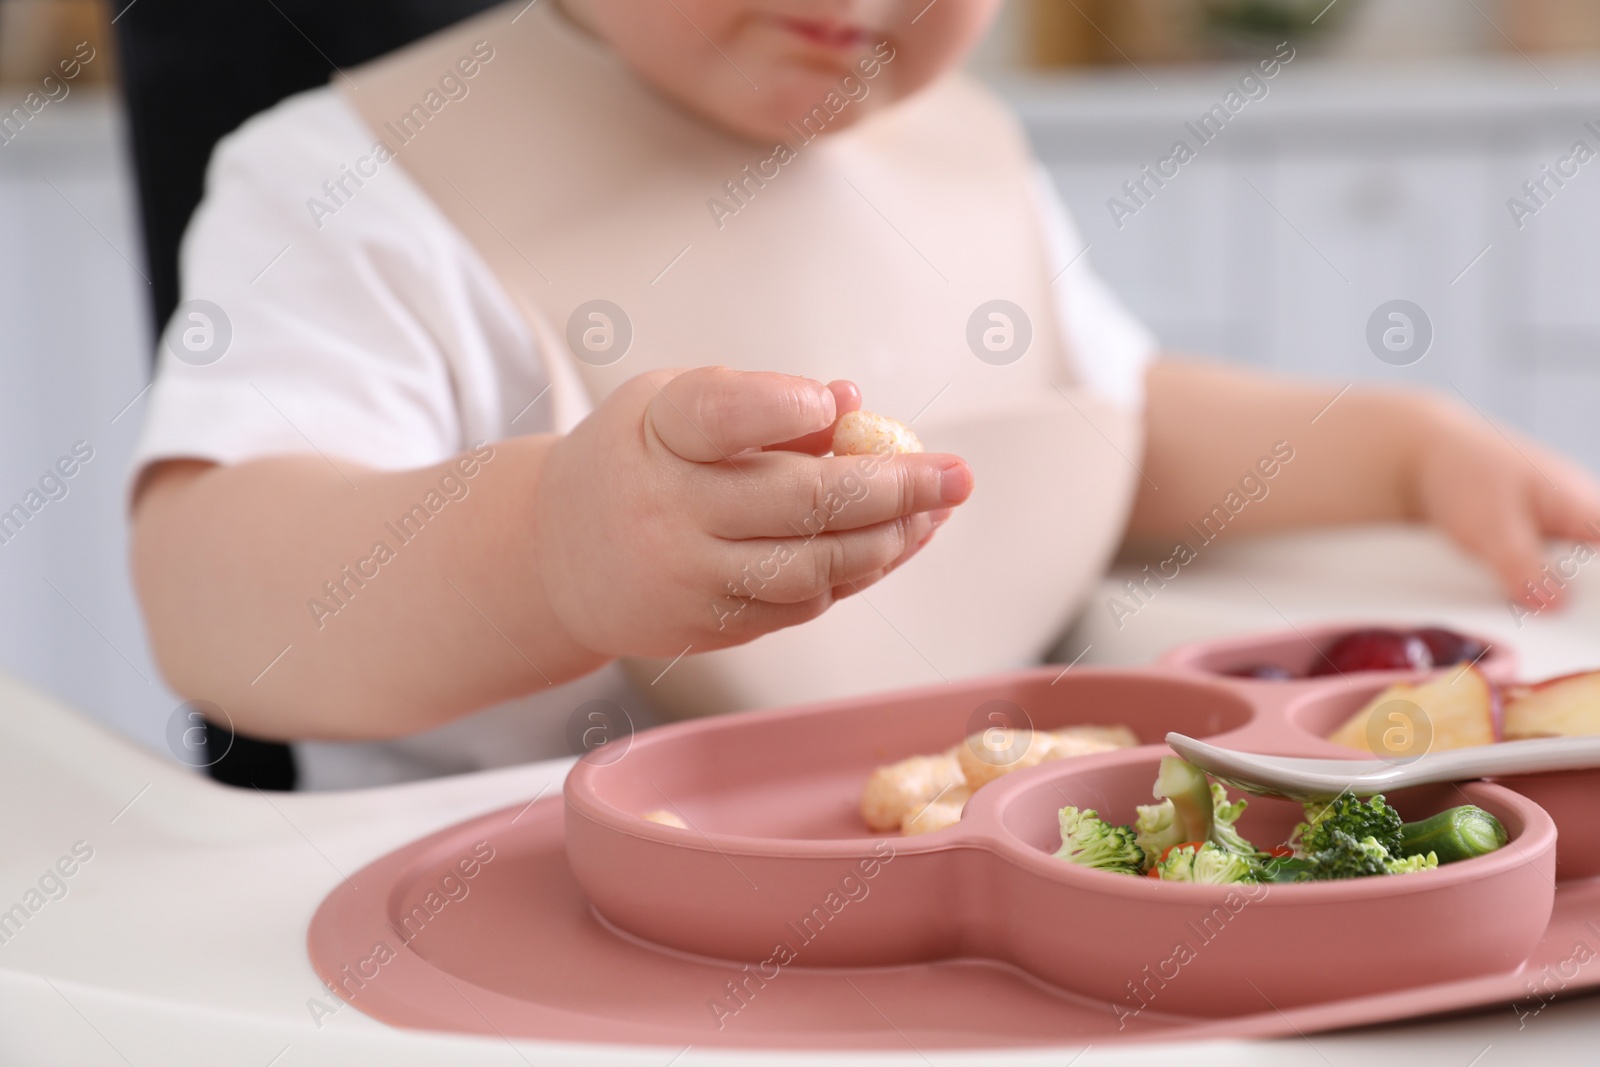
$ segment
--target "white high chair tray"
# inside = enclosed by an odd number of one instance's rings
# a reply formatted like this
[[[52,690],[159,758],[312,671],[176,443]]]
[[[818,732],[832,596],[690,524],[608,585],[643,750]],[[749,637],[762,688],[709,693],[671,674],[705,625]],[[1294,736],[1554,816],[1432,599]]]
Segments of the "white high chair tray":
[[[965,1064],[1153,1064],[1171,1062],[1172,1046],[1043,1050],[1014,1053],[789,1055],[561,1045],[425,1034],[388,1028],[326,994],[307,960],[304,935],[314,909],[341,877],[408,841],[520,798],[558,791],[570,759],[353,793],[283,795],[225,789],[114,736],[56,702],[10,678],[0,678],[0,1024],[0,1063],[28,1064],[300,1067],[313,1064],[592,1064],[688,1067],[708,1063]],[[1531,677],[1600,664],[1600,607],[1589,575],[1579,577],[1571,612],[1533,619],[1519,632],[1475,571],[1438,554],[1438,544],[1409,532],[1345,532],[1334,540],[1287,539],[1215,548],[1118,630],[1080,626],[1076,639],[1101,646],[1084,659],[1146,660],[1175,642],[1331,617],[1431,619],[1504,636],[1519,647]],[[1455,1066],[1585,1059],[1600,1018],[1600,997],[1563,1000],[1544,1006],[1530,1000],[1451,1019],[1278,1041],[1195,1045],[1180,1052],[1185,1063],[1227,1065],[1398,1062]],[[1361,586],[1360,573],[1410,575],[1402,585]]]

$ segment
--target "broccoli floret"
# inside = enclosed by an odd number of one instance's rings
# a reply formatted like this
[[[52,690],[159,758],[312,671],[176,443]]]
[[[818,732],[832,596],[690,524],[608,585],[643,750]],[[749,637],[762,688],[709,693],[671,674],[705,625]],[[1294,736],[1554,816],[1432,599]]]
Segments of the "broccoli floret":
[[[1403,874],[1412,873],[1417,871],[1437,868],[1439,862],[1436,854],[1430,851],[1425,855],[1413,855],[1408,857],[1388,860],[1385,867],[1388,874]]]
[[[1317,835],[1322,847],[1308,854],[1315,865],[1311,873],[1313,880],[1336,880],[1387,874],[1387,866],[1392,860],[1391,855],[1377,839],[1371,836],[1359,840],[1342,830],[1334,829]]]
[[[1147,864],[1154,864],[1167,849],[1186,841],[1183,826],[1178,822],[1174,803],[1169,799],[1156,804],[1138,806],[1134,825],[1137,841],[1143,852]]]
[[[1093,809],[1080,810],[1071,806],[1060,809],[1059,822],[1062,844],[1054,856],[1085,866],[1118,873],[1139,874],[1143,870],[1144,854],[1131,827],[1112,825],[1099,818]]]
[[[1247,806],[1248,801],[1241,799],[1229,802],[1225,788],[1220,784],[1214,783],[1210,786],[1213,799],[1213,821],[1209,840],[1222,850],[1252,859],[1265,855],[1238,832],[1235,824]]]
[[[1204,842],[1210,837],[1213,819],[1213,795],[1205,772],[1198,767],[1178,757],[1169,756],[1161,759],[1153,794],[1158,799],[1171,799],[1181,831],[1180,842]]]
[[[1230,801],[1224,786],[1218,782],[1212,782],[1210,786],[1213,800],[1213,809],[1214,821],[1236,822],[1247,806],[1247,802],[1244,798],[1234,801]]]
[[[1359,840],[1341,830],[1319,832],[1317,839],[1323,847],[1302,857],[1270,860],[1263,866],[1263,876],[1270,881],[1325,881],[1393,874],[1404,874],[1438,867],[1437,856],[1432,853],[1404,858],[1395,857],[1375,837],[1369,836]]]
[[[1154,868],[1161,880],[1209,884],[1226,884],[1256,881],[1256,867],[1250,860],[1243,856],[1224,850],[1207,841],[1198,848],[1191,845],[1172,849]]]
[[[1305,806],[1306,821],[1297,826],[1291,842],[1295,845],[1297,855],[1312,855],[1333,848],[1335,834],[1342,833],[1359,843],[1371,837],[1388,853],[1397,855],[1400,850],[1402,821],[1398,813],[1388,806],[1383,796],[1378,794],[1365,803],[1351,794],[1343,794],[1326,803],[1311,802]]]
[[[1226,851],[1209,842],[1198,851],[1193,868],[1195,882],[1219,884],[1257,881],[1257,868],[1250,858]]]

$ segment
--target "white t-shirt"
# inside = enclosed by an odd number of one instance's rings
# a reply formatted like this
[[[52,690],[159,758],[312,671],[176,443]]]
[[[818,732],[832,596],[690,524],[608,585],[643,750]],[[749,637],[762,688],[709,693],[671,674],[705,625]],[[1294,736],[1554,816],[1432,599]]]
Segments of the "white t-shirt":
[[[532,336],[507,293],[462,235],[395,162],[384,166],[349,197],[329,198],[325,189],[371,149],[373,135],[339,92],[329,86],[297,95],[249,121],[218,145],[208,171],[205,196],[185,236],[180,253],[183,304],[167,329],[132,476],[154,461],[187,456],[227,464],[268,455],[316,452],[382,471],[437,464],[477,442],[551,430],[548,405],[533,404],[547,377]],[[616,700],[641,727],[652,722],[646,702],[614,668],[398,741],[297,744],[303,789],[373,785],[568,754],[568,718],[586,699]],[[1066,349],[1078,357],[1081,382],[1129,409],[1141,405],[1143,376],[1156,344],[1089,268],[1084,246],[1043,169],[1035,182]],[[343,201],[333,214],[310,206]]]

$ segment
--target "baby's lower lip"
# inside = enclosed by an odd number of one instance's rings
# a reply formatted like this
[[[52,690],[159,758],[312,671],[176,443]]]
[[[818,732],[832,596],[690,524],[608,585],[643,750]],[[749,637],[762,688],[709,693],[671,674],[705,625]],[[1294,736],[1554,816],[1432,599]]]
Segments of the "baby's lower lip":
[[[841,49],[858,47],[865,42],[867,36],[864,30],[855,27],[833,24],[825,22],[792,18],[779,18],[779,23],[787,29],[813,43],[828,47]]]

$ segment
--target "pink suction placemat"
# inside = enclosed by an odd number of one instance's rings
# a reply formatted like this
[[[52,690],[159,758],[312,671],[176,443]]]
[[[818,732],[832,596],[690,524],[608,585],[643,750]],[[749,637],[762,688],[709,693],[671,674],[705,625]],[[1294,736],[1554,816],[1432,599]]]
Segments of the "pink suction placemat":
[[[398,1026],[552,1040],[713,1047],[907,1049],[1106,1044],[1118,1041],[1291,1034],[1527,1000],[1542,975],[1561,974],[1561,992],[1594,983],[1564,975],[1576,942],[1600,946],[1587,917],[1600,902],[1600,882],[1554,882],[1556,823],[1594,815],[1600,793],[1569,787],[1555,819],[1518,792],[1479,782],[1460,789],[1506,822],[1514,840],[1502,853],[1405,879],[1271,888],[1260,897],[1226,899],[1231,887],[1178,886],[1087,871],[1049,858],[1055,810],[1065,803],[1095,806],[1120,822],[1146,801],[1160,750],[1156,745],[1018,771],[978,792],[960,826],[917,838],[870,836],[854,811],[865,775],[878,763],[948,747],[974,719],[1007,705],[1043,729],[1075,722],[1127,722],[1148,743],[1172,729],[1259,751],[1348,756],[1321,735],[1399,674],[1281,683],[1212,678],[1202,648],[1176,651],[1174,668],[1142,671],[1038,670],[862,700],[686,723],[640,734],[621,758],[583,760],[567,781],[565,802],[520,803],[437,833],[379,859],[333,891],[314,916],[307,941],[314,966],[326,982],[366,1014]],[[1268,841],[1294,821],[1294,807],[1258,800],[1246,815],[1245,833]],[[1410,819],[1463,802],[1453,787],[1430,787],[1393,798]],[[682,813],[694,831],[643,822],[639,815],[659,807]],[[1508,679],[1515,658],[1503,653],[1494,673]]]

